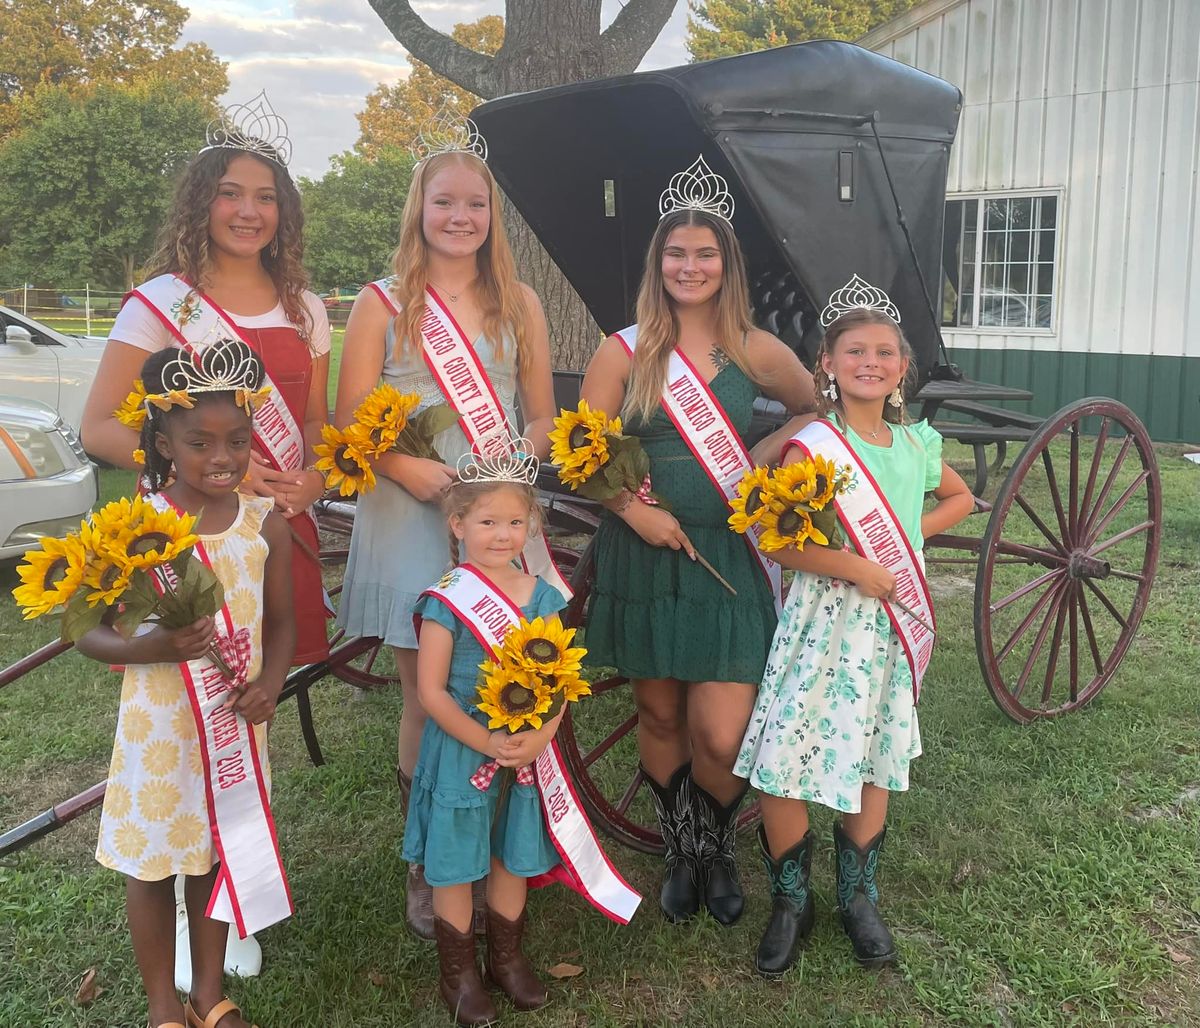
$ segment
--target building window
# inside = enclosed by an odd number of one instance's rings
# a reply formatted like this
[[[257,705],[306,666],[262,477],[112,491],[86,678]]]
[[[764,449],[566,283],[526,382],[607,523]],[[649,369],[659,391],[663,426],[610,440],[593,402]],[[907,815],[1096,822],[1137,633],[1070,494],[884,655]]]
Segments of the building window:
[[[1054,195],[1027,195],[1019,196],[989,196],[946,200],[943,254],[943,324],[954,327],[1051,329],[1053,320],[1058,197]]]

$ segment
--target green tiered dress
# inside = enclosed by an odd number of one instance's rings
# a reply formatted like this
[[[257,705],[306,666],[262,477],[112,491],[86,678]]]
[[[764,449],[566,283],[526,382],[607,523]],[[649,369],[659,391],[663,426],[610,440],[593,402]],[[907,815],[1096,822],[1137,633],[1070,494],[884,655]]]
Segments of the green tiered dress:
[[[652,491],[664,500],[699,554],[705,557],[738,591],[733,597],[709,572],[681,551],[647,545],[628,525],[611,513],[604,516],[596,537],[596,575],[586,636],[590,664],[613,666],[631,678],[674,678],[684,681],[729,681],[759,684],[778,619],[767,581],[744,539],[727,526],[730,509],[661,407],[648,422],[631,419],[624,431],[639,437],[650,459]],[[748,430],[757,388],[735,364],[727,364],[709,385],[740,435]]]

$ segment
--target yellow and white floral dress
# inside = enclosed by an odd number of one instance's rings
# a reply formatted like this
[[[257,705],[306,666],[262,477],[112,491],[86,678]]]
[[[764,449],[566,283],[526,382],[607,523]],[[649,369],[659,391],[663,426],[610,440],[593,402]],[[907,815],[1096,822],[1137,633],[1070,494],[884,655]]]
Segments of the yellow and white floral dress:
[[[200,747],[193,713],[178,664],[131,665],[125,669],[116,734],[102,814],[96,858],[103,865],[140,880],[155,881],[179,874],[204,875],[218,862],[210,831]],[[247,678],[253,682],[261,669],[264,568],[269,547],[261,534],[261,525],[274,504],[270,498],[240,496],[239,510],[231,526],[221,534],[200,536],[224,592],[235,629],[248,628],[253,643]],[[267,789],[270,785],[266,725],[254,726]]]

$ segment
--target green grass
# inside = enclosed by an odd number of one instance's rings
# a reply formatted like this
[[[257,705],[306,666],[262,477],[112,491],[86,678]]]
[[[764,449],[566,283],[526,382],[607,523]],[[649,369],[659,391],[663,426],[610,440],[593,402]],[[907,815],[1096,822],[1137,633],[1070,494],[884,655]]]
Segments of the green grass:
[[[585,968],[581,976],[551,985],[551,1006],[526,1016],[501,1008],[507,1023],[538,1026],[681,1025],[1065,1025],[1200,1024],[1200,800],[1200,734],[1195,683],[1200,654],[1200,509],[1196,502],[1200,470],[1182,460],[1179,448],[1161,447],[1166,527],[1159,576],[1140,634],[1112,683],[1086,710],[1022,729],[1001,716],[982,683],[972,640],[972,568],[936,568],[932,575],[942,635],[920,706],[925,755],[915,766],[912,791],[893,804],[881,876],[884,908],[898,938],[903,961],[897,970],[865,975],[854,964],[834,916],[828,812],[815,811],[817,928],[796,969],[778,984],[756,979],[750,961],[770,903],[750,838],[741,845],[750,905],[741,925],[723,931],[707,918],[673,928],[655,910],[656,860],[609,845],[610,855],[647,899],[630,928],[613,926],[559,889],[533,895],[530,951],[540,969],[564,959]],[[282,709],[271,738],[277,820],[298,910],[297,917],[264,933],[265,973],[230,987],[258,1024],[282,1026],[448,1025],[437,998],[435,953],[402,931],[404,867],[396,855],[402,832],[392,773],[400,700],[394,691],[354,697],[347,686],[328,679],[314,690],[315,714],[328,765],[315,769],[307,762],[293,707]],[[92,813],[0,865],[0,1025],[140,1025],[145,1009],[126,931],[119,878],[91,860],[98,815]],[[0,691],[0,827],[7,828],[103,778],[117,709],[118,677],[72,654]],[[25,622],[9,604],[0,609],[0,662],[7,663],[54,635],[54,626]],[[584,707],[581,731],[591,735],[628,709],[628,696],[618,692]],[[75,987],[91,967],[104,991],[87,1009],[74,1005]],[[597,770],[614,781],[628,771],[629,751],[617,748],[612,767]],[[128,488],[127,477],[104,475],[107,497]],[[10,567],[0,572],[6,590],[16,581]]]

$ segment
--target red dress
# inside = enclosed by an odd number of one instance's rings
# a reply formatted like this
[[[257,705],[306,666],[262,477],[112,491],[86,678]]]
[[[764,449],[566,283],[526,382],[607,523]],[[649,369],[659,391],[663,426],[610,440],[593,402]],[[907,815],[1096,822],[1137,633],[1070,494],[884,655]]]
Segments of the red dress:
[[[293,665],[309,664],[325,658],[329,652],[325,621],[330,616],[326,603],[318,554],[319,542],[315,523],[310,516],[301,513],[288,522],[293,534],[292,568],[294,609],[297,632],[297,642]],[[296,422],[303,428],[312,374],[312,356],[308,344],[294,327],[249,328],[238,324],[240,334],[262,360],[267,374],[278,389]]]

